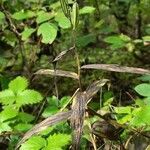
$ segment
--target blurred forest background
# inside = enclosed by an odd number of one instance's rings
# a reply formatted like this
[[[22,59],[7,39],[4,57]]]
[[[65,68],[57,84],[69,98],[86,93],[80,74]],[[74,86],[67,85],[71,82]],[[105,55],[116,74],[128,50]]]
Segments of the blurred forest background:
[[[118,148],[141,150],[150,148],[149,143],[149,137],[150,113],[149,107],[150,93],[150,75],[143,75],[148,73],[130,73],[130,69],[122,73],[106,71],[108,66],[103,70],[82,69],[79,67],[90,64],[116,64],[120,66],[125,66],[145,69],[150,74],[150,0],[64,0],[68,12],[75,12],[76,18],[74,18],[78,25],[73,29],[74,25],[64,11],[62,1],[56,0],[0,0],[0,86],[1,90],[0,95],[0,124],[0,149],[3,150],[7,149],[12,150],[14,149],[22,135],[34,125],[46,118],[55,114],[65,107],[65,110],[69,110],[71,105],[69,103],[70,97],[74,94],[77,89],[82,87],[82,91],[86,90],[89,85],[97,80],[108,79],[109,81],[104,87],[100,89],[93,99],[88,105],[90,109],[84,123],[81,149],[120,149]],[[71,149],[71,137],[67,136],[71,133],[70,124],[66,122],[55,127],[51,128],[46,133],[30,138],[28,142],[21,146],[20,150],[54,150],[56,145],[58,149]],[[101,115],[112,114],[104,119],[109,120],[114,120],[124,128],[122,125],[130,123],[129,127],[138,130],[138,132],[126,129],[115,136],[114,132],[109,130],[97,136],[97,132],[94,136],[94,122],[99,120],[90,110]],[[17,91],[22,91],[28,87],[37,91],[34,94],[28,93],[25,97],[34,101],[26,102],[25,98],[21,104],[10,100],[13,96],[5,89]],[[58,144],[60,139],[66,139],[61,146]],[[73,10],[74,3],[78,4],[79,9]],[[106,124],[107,128],[116,129],[116,127]],[[34,140],[40,143],[34,147]],[[63,70],[68,72],[57,72],[55,70]],[[149,100],[142,104],[145,97]],[[137,114],[142,117],[135,120]],[[13,114],[13,107],[18,110]],[[101,125],[97,124],[101,129],[105,130]],[[143,83],[140,88],[135,86],[141,85]],[[46,140],[49,142],[46,147]],[[50,143],[56,140],[55,144]],[[66,78],[69,73],[70,78]],[[112,135],[117,140],[112,139]],[[128,114],[131,110],[132,114]],[[141,118],[145,118],[144,122]],[[130,136],[134,133],[134,137]],[[138,99],[137,103],[134,102]]]

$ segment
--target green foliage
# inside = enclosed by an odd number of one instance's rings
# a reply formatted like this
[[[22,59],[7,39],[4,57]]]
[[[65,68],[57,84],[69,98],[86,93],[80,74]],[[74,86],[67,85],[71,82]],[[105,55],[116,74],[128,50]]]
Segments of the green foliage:
[[[50,135],[47,140],[48,142],[48,144],[45,150],[55,150],[53,149],[58,150],[63,150],[63,147],[69,144],[70,144],[71,140],[71,136],[66,134],[53,134],[55,135]]]
[[[140,82],[136,78],[137,76],[124,74],[110,73],[78,69],[83,65],[86,64],[104,63],[109,64],[120,64],[126,66],[131,66],[149,68],[149,61],[150,25],[148,21],[150,12],[149,6],[150,0],[114,0],[92,1],[88,0],[84,1],[66,0],[46,0],[36,1],[38,0],[17,1],[1,0],[0,23],[0,78],[0,105],[0,127],[1,141],[8,143],[9,149],[13,149],[19,140],[20,136],[33,127],[38,122],[61,111],[71,109],[70,105],[71,101],[70,97],[66,97],[63,95],[72,95],[78,87],[78,82],[67,79],[57,80],[57,86],[60,99],[58,99],[52,94],[57,93],[53,87],[54,79],[33,74],[39,69],[44,68],[54,69],[54,58],[61,53],[63,54],[57,63],[56,68],[75,72],[78,70],[83,90],[92,81],[103,78],[109,78],[111,82],[111,86],[100,90],[100,95],[95,96],[94,101],[91,101],[87,108],[90,107],[102,115],[111,114],[112,119],[120,124],[125,124],[129,128],[124,132],[130,132],[130,129],[138,130],[149,131],[150,121],[149,117],[150,113],[149,109],[150,103],[150,76],[146,75],[138,78],[144,82],[149,82],[136,85]],[[32,150],[40,149],[47,150],[55,149],[59,150],[64,149],[68,149],[71,139],[70,135],[71,133],[69,123],[64,123],[57,126],[52,126],[38,136],[32,137],[22,145],[20,149],[25,150],[31,149]],[[86,118],[84,137],[82,144],[83,149],[89,149],[88,145],[92,145],[93,141],[91,138],[92,124],[97,120],[102,120],[90,113],[89,118]],[[33,89],[28,89],[29,84],[26,78],[20,76],[13,80],[11,77],[19,73],[29,77],[32,82]],[[37,89],[46,95],[45,100],[42,102],[43,97],[35,89]],[[79,57],[78,63],[75,63],[74,54]],[[137,96],[131,94],[136,94],[141,98],[130,100]],[[135,91],[132,91],[133,84],[136,84]],[[99,145],[98,140],[95,143],[97,147]],[[132,102],[129,106],[125,103]],[[69,49],[75,45],[75,49]],[[71,30],[75,30],[72,35]],[[126,136],[125,141],[129,138]]]
[[[26,149],[35,150],[39,150],[45,147],[46,143],[45,139],[39,136],[33,136],[33,137],[28,140],[28,141],[23,144],[22,145],[20,149],[21,150],[28,150]]]
[[[0,120],[1,128],[0,133],[7,131],[13,131],[11,130],[19,131],[23,132],[29,130],[32,126],[33,125],[29,123],[34,120],[34,116],[31,115],[27,113],[23,112],[20,111],[20,107],[21,107],[26,104],[34,104],[39,102],[43,99],[40,93],[34,90],[31,90],[27,89],[28,85],[28,82],[26,78],[18,76],[8,84],[8,89],[4,90],[0,92],[0,102],[3,105],[2,110],[0,113]]]
[[[55,39],[57,35],[57,28],[52,24],[48,23],[44,23],[39,26],[37,34],[40,35],[42,35],[42,42],[47,44],[50,43],[51,44]]]
[[[148,97],[150,97],[150,84],[142,83],[144,84],[141,84],[135,87],[136,92],[143,96]]]
[[[54,96],[50,97],[47,98],[48,104],[46,108],[45,108],[42,114],[42,116],[46,118],[55,114],[68,103],[70,98],[68,97],[63,97],[59,100]]]
[[[20,34],[22,34],[22,40],[24,41],[28,40],[32,33],[35,32],[35,29],[31,28],[25,27],[24,31]]]
[[[4,105],[10,105],[14,104],[18,107],[22,106],[22,105],[38,103],[39,102],[43,99],[40,93],[34,90],[30,90],[26,89],[28,86],[28,82],[26,78],[22,77],[17,77],[17,78],[11,81],[8,86],[9,88],[6,90],[0,92],[0,102]]]

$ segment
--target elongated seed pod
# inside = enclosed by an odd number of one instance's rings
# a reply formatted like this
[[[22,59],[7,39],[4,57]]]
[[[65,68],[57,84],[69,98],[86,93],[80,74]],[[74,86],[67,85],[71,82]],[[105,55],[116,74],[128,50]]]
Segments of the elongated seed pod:
[[[69,9],[68,0],[60,0],[61,5],[62,9],[63,12],[66,17],[69,18],[70,14]]]
[[[72,8],[71,17],[71,21],[73,28],[73,30],[75,30],[79,22],[79,7],[77,2],[74,2]]]

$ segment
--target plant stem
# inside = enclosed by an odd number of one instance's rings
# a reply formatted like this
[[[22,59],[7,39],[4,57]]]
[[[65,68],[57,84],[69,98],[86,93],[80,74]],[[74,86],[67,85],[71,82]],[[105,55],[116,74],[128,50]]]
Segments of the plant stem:
[[[79,88],[82,89],[80,75],[81,75],[80,66],[80,61],[79,56],[76,45],[76,31],[74,30],[72,30],[72,39],[74,50],[76,60],[77,68],[78,76],[78,80]]]

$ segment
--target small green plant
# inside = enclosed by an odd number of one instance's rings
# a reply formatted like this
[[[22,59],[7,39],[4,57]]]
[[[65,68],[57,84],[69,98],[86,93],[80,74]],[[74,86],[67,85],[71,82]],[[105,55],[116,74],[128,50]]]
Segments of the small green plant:
[[[1,121],[0,133],[4,132],[5,131],[10,131],[14,130],[11,128],[13,128],[20,131],[25,131],[31,128],[32,126],[31,124],[27,124],[32,121],[33,121],[34,118],[35,117],[22,111],[21,110],[23,105],[29,105],[34,104],[40,102],[43,98],[41,94],[35,90],[27,89],[28,85],[28,82],[26,78],[20,76],[10,82],[7,89],[0,92],[0,102],[2,105],[2,110],[0,113],[0,123]]]
[[[28,87],[29,83],[25,77],[19,77],[21,76],[17,77],[8,84],[8,89],[6,89],[0,92],[0,102],[2,105],[2,110],[0,113],[0,134],[2,135],[5,133],[11,133],[9,134],[15,133],[15,135],[11,135],[10,141],[9,146],[8,144],[10,150],[13,149],[19,139],[19,133],[23,133],[29,130],[33,125],[33,121],[36,117],[23,111],[24,107],[28,105],[30,106],[37,103],[41,102],[43,98],[41,94],[38,92],[34,90],[28,89]],[[51,127],[47,129],[42,132],[37,136],[34,136],[21,145],[20,150],[25,150],[29,149],[36,150],[51,150],[56,149],[61,150],[71,142],[71,139],[69,127],[67,123],[63,123],[56,126]],[[64,97],[60,100],[59,100],[54,96],[47,98],[47,106],[44,110],[42,116],[46,118],[47,117],[52,115],[56,113],[68,103],[69,97]]]
[[[150,84],[146,83],[141,83],[143,84],[140,84],[135,87],[135,91],[141,96],[144,98],[140,98],[136,99],[134,104],[129,106],[123,107],[113,107],[115,112],[116,114],[117,112],[117,119],[118,123],[124,124],[128,124],[131,128],[134,127],[139,128],[143,128],[144,131],[150,130],[149,126],[150,126],[150,107]]]

